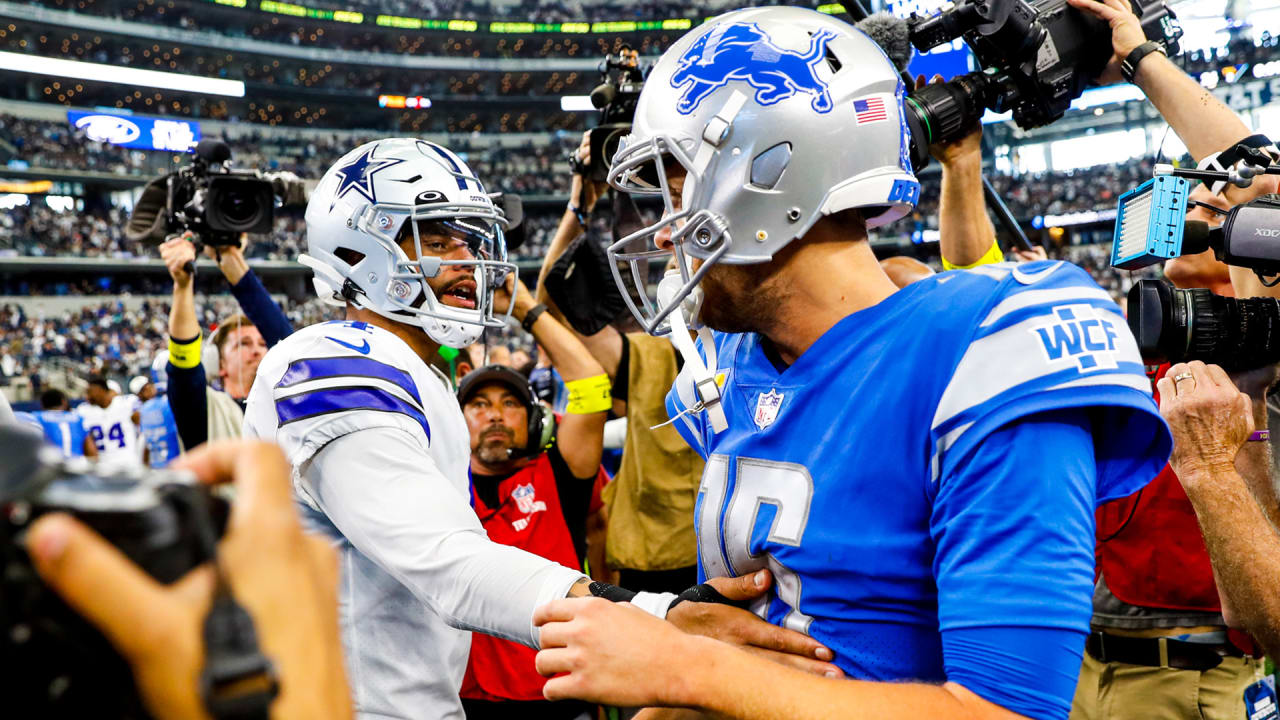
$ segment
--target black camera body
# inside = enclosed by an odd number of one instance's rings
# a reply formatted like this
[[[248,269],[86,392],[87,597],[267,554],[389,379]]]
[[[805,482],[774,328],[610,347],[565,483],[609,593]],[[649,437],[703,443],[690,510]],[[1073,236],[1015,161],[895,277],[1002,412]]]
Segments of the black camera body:
[[[193,162],[177,171],[153,180],[144,188],[126,227],[126,238],[141,242],[162,242],[167,236],[188,231],[194,233],[203,244],[216,247],[239,246],[241,233],[268,233],[272,229],[277,196],[291,191],[287,184],[278,191],[271,178],[254,171],[234,170],[227,166],[231,158],[230,148],[221,140],[205,139],[197,145]]]
[[[1108,24],[1069,6],[1065,0],[965,0],[929,19],[913,15],[908,22],[910,41],[921,52],[962,37],[984,68],[941,84],[932,84],[910,94],[908,119],[914,136],[925,139],[920,148],[927,155],[926,145],[958,139],[974,128],[987,108],[997,112],[1012,111],[1014,121],[1025,130],[1055,122],[1105,68],[1113,52]],[[1148,38],[1163,43],[1171,56],[1177,53],[1182,30],[1164,0],[1129,0]]]
[[[600,66],[601,82],[590,94],[592,105],[601,111],[598,123],[591,131],[590,148],[590,162],[580,163],[574,153],[569,157],[573,172],[589,177],[593,182],[605,182],[608,168],[621,140],[631,131],[637,103],[645,82],[645,73],[640,66],[638,53],[629,46],[624,45],[618,53],[606,55]]]
[[[0,443],[6,462],[0,473],[0,656],[7,660],[0,681],[7,708],[17,717],[84,717],[149,718],[138,695],[130,669],[103,635],[62,601],[37,575],[20,539],[26,528],[40,516],[54,512],[67,512],[113,543],[122,553],[161,583],[171,583],[214,557],[216,540],[225,528],[228,506],[182,473],[149,470],[146,474],[108,475],[96,473],[88,461],[67,461],[38,434],[20,426],[0,426]]]

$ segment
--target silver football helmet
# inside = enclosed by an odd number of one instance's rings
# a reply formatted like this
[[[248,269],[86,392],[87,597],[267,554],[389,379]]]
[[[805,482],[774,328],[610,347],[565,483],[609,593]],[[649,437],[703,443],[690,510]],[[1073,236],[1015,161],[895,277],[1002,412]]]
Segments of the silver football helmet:
[[[305,214],[308,252],[298,259],[315,272],[314,285],[321,299],[336,306],[350,303],[396,321],[419,325],[431,339],[446,346],[463,347],[475,342],[485,327],[503,327],[505,316],[494,313],[493,292],[516,267],[507,261],[503,232],[508,222],[481,183],[458,155],[436,144],[410,138],[396,138],[367,143],[346,154],[327,171],[311,195]],[[419,229],[420,221],[441,221],[452,236],[466,241],[468,252],[466,258],[446,259],[425,254]],[[453,305],[443,303],[426,281],[448,266],[470,267],[474,288],[460,282]],[[396,239],[411,230],[417,259],[410,259]]]
[[[669,332],[668,316],[689,298],[701,279],[716,262],[747,264],[767,262],[793,239],[803,236],[822,216],[858,207],[870,228],[886,224],[909,214],[919,197],[919,185],[911,170],[909,131],[902,113],[905,89],[894,66],[876,43],[851,25],[816,11],[789,7],[763,7],[725,13],[685,35],[662,55],[647,79],[638,102],[632,132],[620,142],[608,175],[610,185],[626,193],[661,196],[664,209],[658,221],[613,243],[608,251],[616,281],[637,320],[653,335]],[[649,261],[666,262],[667,250],[655,249],[651,240],[669,226],[682,284],[678,292],[664,292],[660,302],[646,291]],[[686,172],[679,203],[673,195],[666,172],[674,164]],[[704,261],[694,272],[690,256]]]

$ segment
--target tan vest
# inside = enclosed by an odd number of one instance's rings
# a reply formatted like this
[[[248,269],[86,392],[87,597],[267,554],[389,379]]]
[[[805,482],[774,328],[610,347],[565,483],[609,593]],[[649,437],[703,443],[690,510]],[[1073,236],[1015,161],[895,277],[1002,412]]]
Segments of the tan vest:
[[[668,421],[664,400],[677,375],[676,354],[669,340],[632,332],[628,337],[630,347],[627,410],[628,419],[621,467],[614,481],[605,488],[604,497],[609,513],[606,555],[611,568],[649,571],[669,570],[695,565],[697,556],[694,529],[694,506],[704,462],[671,425],[654,430],[649,428]]]

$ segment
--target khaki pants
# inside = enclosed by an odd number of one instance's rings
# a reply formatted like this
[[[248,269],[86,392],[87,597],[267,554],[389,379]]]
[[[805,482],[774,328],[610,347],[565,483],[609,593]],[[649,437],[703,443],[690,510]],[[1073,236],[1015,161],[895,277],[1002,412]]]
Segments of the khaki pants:
[[[1264,664],[1262,659],[1225,657],[1218,667],[1204,672],[1169,668],[1099,662],[1086,652],[1069,720],[1246,720],[1243,692],[1248,686],[1262,677]]]

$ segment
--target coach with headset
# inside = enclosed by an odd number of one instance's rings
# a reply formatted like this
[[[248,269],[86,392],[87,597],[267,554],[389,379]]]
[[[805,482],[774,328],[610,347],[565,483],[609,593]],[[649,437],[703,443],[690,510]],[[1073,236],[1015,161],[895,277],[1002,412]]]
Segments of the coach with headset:
[[[490,539],[531,552],[569,567],[581,568],[586,554],[586,522],[601,470],[604,421],[612,404],[608,375],[575,335],[534,302],[526,288],[516,280],[516,303],[512,314],[544,349],[564,380],[570,398],[561,421],[537,400],[526,376],[502,365],[489,365],[470,372],[459,384],[457,395],[470,431],[472,503]],[[575,718],[592,708],[582,703],[548,703],[542,696],[543,679],[534,669],[535,650],[480,633],[473,635],[471,656],[461,694],[468,719],[520,717]],[[494,307],[505,308],[506,300],[500,291]]]

